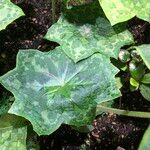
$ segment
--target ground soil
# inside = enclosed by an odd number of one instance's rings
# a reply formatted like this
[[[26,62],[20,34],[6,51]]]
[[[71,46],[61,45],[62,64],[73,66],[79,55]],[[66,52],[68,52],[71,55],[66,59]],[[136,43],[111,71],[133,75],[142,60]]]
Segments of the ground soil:
[[[69,126],[63,125],[55,132],[49,136],[42,136],[38,137],[39,142],[41,150],[77,150],[81,149],[102,150],[136,150],[138,146],[143,134],[149,123],[149,119],[143,119],[121,116],[116,115],[111,113],[103,113],[94,120],[93,125],[94,129],[88,133],[81,133],[73,129]],[[26,15],[18,19],[11,24],[4,30],[0,32],[0,75],[2,75],[8,71],[14,68],[16,63],[16,55],[19,49],[38,49],[42,51],[47,51],[54,48],[57,44],[43,39],[44,36],[49,28],[55,20],[53,20],[51,8],[51,0],[11,0],[16,4],[22,8]],[[150,111],[150,104],[145,100],[143,98],[138,91],[130,93],[129,88],[129,84],[128,82],[123,86],[122,91],[123,95],[121,99],[117,99],[114,107],[123,109],[145,111]],[[135,18],[128,22],[128,28],[133,34],[137,44],[150,43],[150,25],[146,22],[140,20]],[[57,15],[55,19],[59,16],[60,10],[60,4],[59,0],[56,0],[57,6],[56,13]],[[6,91],[1,85],[0,87],[0,93]],[[123,73],[122,74],[126,79],[129,74]]]

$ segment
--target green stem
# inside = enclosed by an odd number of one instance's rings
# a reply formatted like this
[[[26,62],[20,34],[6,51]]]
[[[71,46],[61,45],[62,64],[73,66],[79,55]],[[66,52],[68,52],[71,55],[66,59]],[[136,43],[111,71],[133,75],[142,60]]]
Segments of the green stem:
[[[129,51],[137,48],[134,47],[136,46],[132,46],[127,49]]]
[[[131,111],[119,109],[107,107],[106,106],[98,105],[97,107],[96,114],[98,115],[102,112],[110,112],[115,113],[119,115],[121,115],[133,117],[146,118],[150,118],[150,112],[145,112],[135,111]]]
[[[54,24],[56,20],[55,16],[56,18],[56,4],[55,6],[56,0],[52,0],[51,3],[52,1],[51,5],[52,3],[52,18]]]

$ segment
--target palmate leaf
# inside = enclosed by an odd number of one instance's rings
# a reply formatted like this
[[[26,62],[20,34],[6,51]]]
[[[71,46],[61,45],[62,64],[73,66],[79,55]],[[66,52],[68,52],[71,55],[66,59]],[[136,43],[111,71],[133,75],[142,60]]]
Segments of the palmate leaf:
[[[79,62],[76,65],[62,50],[60,46],[54,50],[49,52],[42,52],[35,50],[23,50],[18,53],[17,62],[16,68],[5,75],[1,77],[0,81],[7,89],[13,93],[16,99],[9,111],[9,112],[23,117],[29,120],[32,124],[35,131],[40,135],[47,135],[53,132],[63,123],[71,125],[79,126],[83,126],[91,123],[95,116],[96,105],[102,102],[110,100],[120,96],[120,91],[118,90],[116,81],[114,77],[118,71],[114,66],[110,63],[109,58],[100,54],[95,54],[89,58]]]
[[[26,150],[26,141],[27,131],[27,127],[23,119],[14,115],[5,114],[5,115],[0,116],[0,149],[3,150]]]
[[[20,10],[22,9],[12,3],[10,0],[0,0],[0,30],[5,29],[8,24],[9,24],[16,19],[25,14],[22,12],[24,11]]]
[[[100,4],[104,11],[107,17],[110,21],[112,25],[122,22],[126,21],[134,17],[135,16],[146,21],[150,22],[150,1],[148,0],[99,0]]]
[[[150,44],[142,44],[144,45],[137,46],[135,47],[142,58],[147,67],[150,69]]]
[[[65,53],[76,62],[77,62],[90,56],[94,53],[98,52],[109,57],[113,57],[117,59],[120,48],[125,45],[129,45],[129,44],[133,43],[133,38],[131,34],[126,30],[121,32],[112,28],[108,20],[107,20],[97,4],[98,3],[92,3],[92,4],[82,7],[82,6],[74,8],[70,11],[69,10],[64,13],[60,18],[57,23],[51,26],[47,33],[45,37],[47,40],[54,41],[60,44]]]

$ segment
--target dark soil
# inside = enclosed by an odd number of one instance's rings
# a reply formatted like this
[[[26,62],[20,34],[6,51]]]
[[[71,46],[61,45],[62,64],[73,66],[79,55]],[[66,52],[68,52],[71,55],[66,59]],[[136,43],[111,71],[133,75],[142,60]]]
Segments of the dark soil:
[[[122,149],[131,150],[136,150],[138,146],[143,134],[149,123],[149,119],[143,119],[127,117],[119,116],[114,114],[108,113],[104,113],[98,117],[94,120],[93,125],[94,129],[89,133],[80,133],[74,130],[69,126],[63,125],[55,132],[49,136],[42,136],[38,137],[38,138],[40,144],[41,150],[77,150],[81,149],[102,150],[124,150]],[[53,20],[51,9],[51,0],[11,0],[16,4],[22,8],[26,15],[18,19],[11,24],[4,30],[0,32],[0,75],[2,75],[8,71],[14,68],[16,63],[16,55],[19,49],[38,49],[42,51],[47,51],[54,48],[58,44],[44,40],[43,38],[49,28],[55,20]],[[129,88],[129,83],[126,83],[122,89],[123,96],[117,100],[114,106],[115,107],[123,109],[145,111],[150,111],[150,104],[140,95],[138,91],[130,93]],[[150,43],[150,25],[146,22],[140,20],[135,18],[128,22],[128,28],[133,34],[135,38],[137,44],[146,43]],[[56,21],[60,12],[60,4],[59,0],[56,0],[57,6],[56,13],[58,16],[55,17]],[[6,91],[1,85],[0,87],[0,92]]]

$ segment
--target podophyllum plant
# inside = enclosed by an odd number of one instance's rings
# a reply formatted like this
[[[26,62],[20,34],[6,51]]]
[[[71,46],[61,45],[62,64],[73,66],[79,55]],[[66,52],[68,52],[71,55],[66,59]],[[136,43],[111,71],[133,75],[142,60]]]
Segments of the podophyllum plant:
[[[16,68],[10,71],[6,74],[0,77],[0,82],[5,88],[13,93],[15,100],[8,111],[3,112],[0,119],[4,124],[0,132],[2,138],[0,141],[0,149],[17,149],[21,145],[21,149],[25,149],[26,131],[27,122],[24,120],[17,126],[19,116],[23,117],[32,123],[34,131],[39,135],[49,135],[59,128],[63,124],[67,124],[78,127],[90,125],[96,115],[102,111],[111,111],[120,114],[138,117],[150,118],[150,113],[146,112],[140,112],[128,111],[107,107],[101,104],[107,101],[113,100],[121,96],[119,88],[121,87],[119,81],[115,76],[123,68],[114,66],[111,62],[110,58],[118,59],[119,56],[118,64],[124,63],[124,70],[129,70],[131,75],[130,82],[135,91],[138,87],[145,99],[150,100],[150,44],[136,46],[131,33],[127,30],[125,21],[130,19],[135,16],[150,22],[150,1],[146,0],[142,0],[137,2],[129,0],[124,1],[118,0],[99,0],[100,4],[96,1],[85,5],[86,1],[81,1],[76,1],[75,6],[62,8],[62,13],[58,21],[50,27],[44,38],[51,41],[57,42],[60,46],[48,52],[41,52],[33,49],[25,50],[20,50],[17,56],[17,61]],[[4,29],[8,24],[23,14],[22,10],[13,4],[8,0],[0,0],[0,30]],[[145,143],[149,134],[149,128],[141,143]],[[8,138],[15,132],[16,136],[15,142]],[[73,2],[64,0],[62,3],[68,6]],[[127,50],[119,50],[125,46],[129,46]],[[14,144],[18,141],[20,145]],[[4,108],[3,103],[0,108]],[[117,24],[121,22],[125,23]]]

